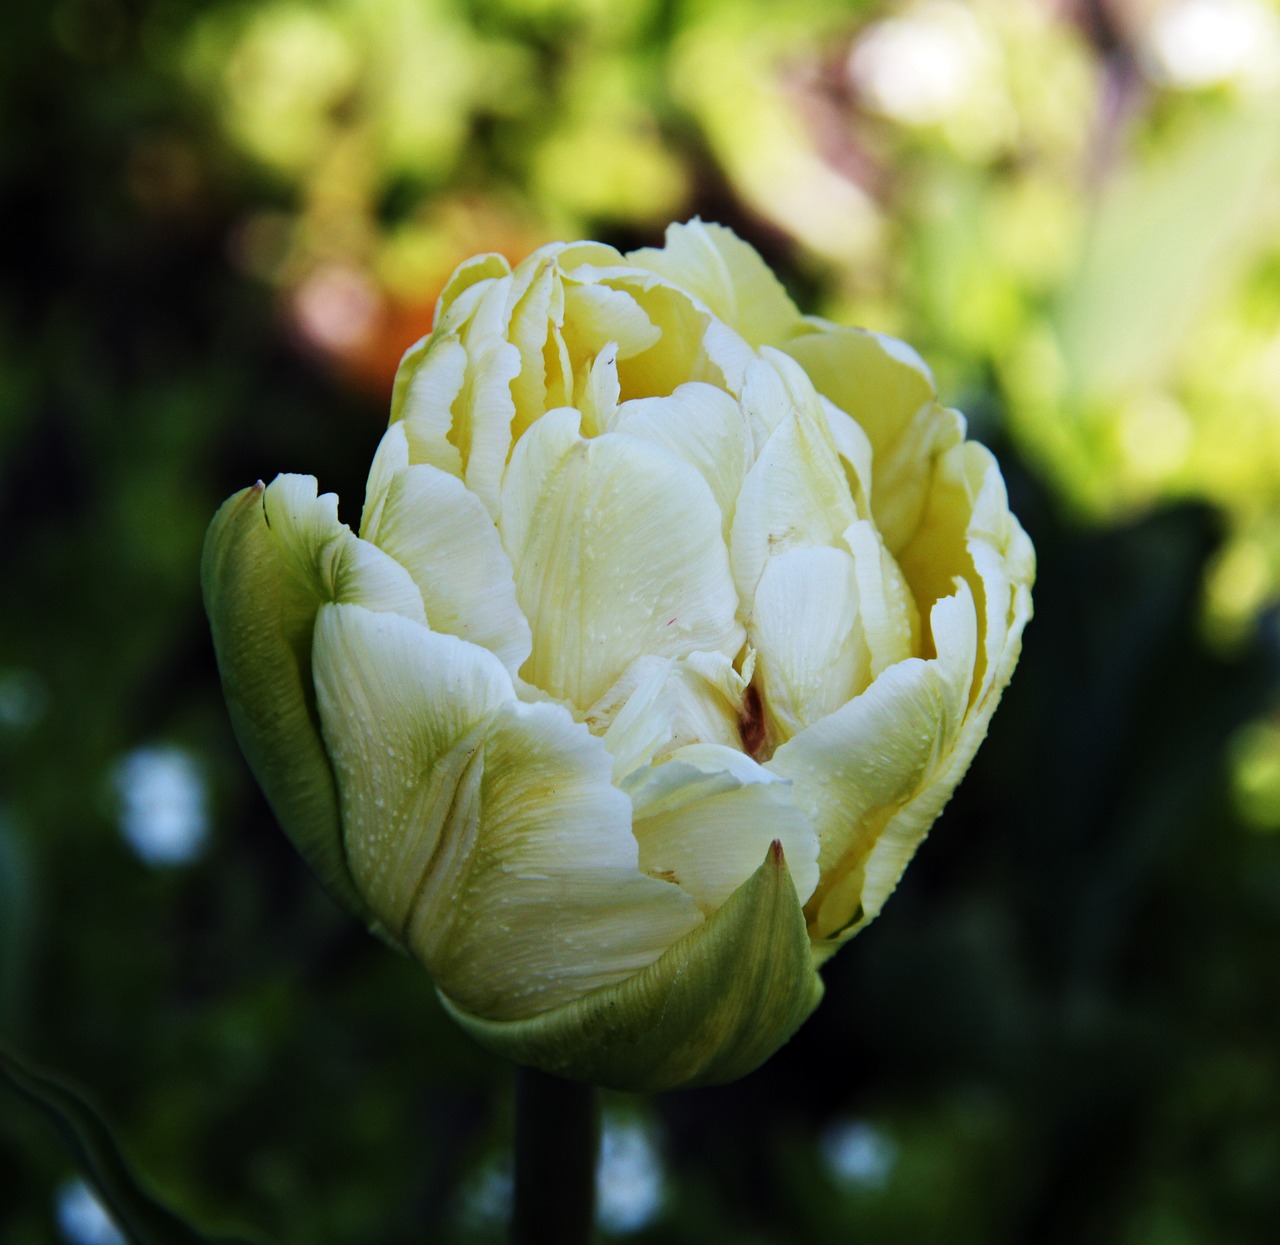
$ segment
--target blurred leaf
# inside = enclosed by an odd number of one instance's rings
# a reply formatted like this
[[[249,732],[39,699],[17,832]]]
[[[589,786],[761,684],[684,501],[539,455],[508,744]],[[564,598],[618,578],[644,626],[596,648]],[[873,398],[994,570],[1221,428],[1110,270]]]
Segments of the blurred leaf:
[[[13,1052],[0,1047],[0,1075],[14,1090],[50,1117],[120,1229],[137,1245],[242,1245],[257,1244],[262,1238],[205,1234],[192,1228],[147,1192],[126,1161],[111,1129],[95,1106],[67,1082],[18,1058]]]
[[[1280,107],[1268,96],[1234,110],[1199,117],[1180,138],[1161,145],[1158,155],[1126,172],[1112,184],[1099,205],[1078,275],[1060,301],[1057,320],[1072,390],[1085,400],[1115,395],[1136,382],[1162,375],[1207,304],[1258,246],[1270,241],[1268,188],[1274,184],[1280,162]]]

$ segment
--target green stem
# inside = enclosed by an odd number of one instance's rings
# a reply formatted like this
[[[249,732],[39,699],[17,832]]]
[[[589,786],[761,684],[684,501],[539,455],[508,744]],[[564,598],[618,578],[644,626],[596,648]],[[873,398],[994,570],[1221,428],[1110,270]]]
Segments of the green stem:
[[[599,1138],[599,1110],[595,1087],[564,1080],[532,1069],[518,1067],[516,1085],[515,1184],[511,1245],[588,1245],[592,1241],[595,1203],[595,1172]]]

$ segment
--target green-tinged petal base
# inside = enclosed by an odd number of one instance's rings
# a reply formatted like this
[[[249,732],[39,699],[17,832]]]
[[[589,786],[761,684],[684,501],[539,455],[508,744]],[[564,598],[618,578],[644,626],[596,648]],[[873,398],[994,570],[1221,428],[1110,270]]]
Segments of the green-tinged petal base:
[[[523,1021],[491,1022],[463,1011],[441,993],[445,1008],[474,1039],[494,1052],[563,1077],[631,1091],[648,1092],[729,1082],[755,1069],[788,1039],[819,1003],[824,988],[814,969],[804,917],[779,844],[774,842],[761,865],[714,916],[669,948],[655,963],[621,983],[595,991],[574,1002]]]
[[[319,599],[298,577],[289,573],[279,541],[273,538],[264,513],[262,484],[239,491],[222,506],[209,528],[202,565],[203,590],[224,690],[236,737],[278,820],[333,898],[366,921],[371,917],[353,882],[344,856],[333,772],[321,738],[311,675],[312,632]]]

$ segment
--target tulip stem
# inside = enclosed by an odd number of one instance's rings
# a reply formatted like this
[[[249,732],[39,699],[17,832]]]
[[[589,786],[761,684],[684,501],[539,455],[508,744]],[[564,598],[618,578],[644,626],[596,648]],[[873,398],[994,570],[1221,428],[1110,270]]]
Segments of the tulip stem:
[[[589,1245],[593,1238],[596,1164],[600,1132],[597,1090],[591,1086],[568,1081],[530,1068],[516,1068],[515,1183],[510,1245]]]

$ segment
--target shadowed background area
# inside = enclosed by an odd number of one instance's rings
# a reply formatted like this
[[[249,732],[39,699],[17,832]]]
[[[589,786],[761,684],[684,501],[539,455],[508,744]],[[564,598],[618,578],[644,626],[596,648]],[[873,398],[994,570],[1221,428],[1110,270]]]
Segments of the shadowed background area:
[[[1264,0],[935,0],[869,5],[840,0],[61,0],[8,6],[0,69],[0,1043],[43,1077],[68,1078],[110,1124],[139,1184],[191,1224],[281,1243],[501,1241],[509,1196],[511,1074],[451,1027],[420,969],[388,952],[330,904],[276,826],[235,749],[197,590],[203,528],[225,495],[281,471],[314,472],[354,521],[400,352],[429,328],[436,293],[457,261],[485,249],[516,259],[553,237],[657,245],[665,222],[697,214],[733,226],[773,263],[803,309],[907,337],[936,368],[942,394],[998,454],[1042,568],[1022,664],[976,764],[880,919],[829,965],[820,1011],[766,1068],[734,1086],[656,1098],[609,1097],[600,1178],[604,1235],[644,1243],[799,1245],[820,1240],[1002,1245],[1263,1245],[1280,1237],[1280,668],[1272,606],[1280,579],[1280,12]],[[0,1082],[0,1240],[17,1245],[118,1243],[65,1112],[60,1134],[16,1064]]]

